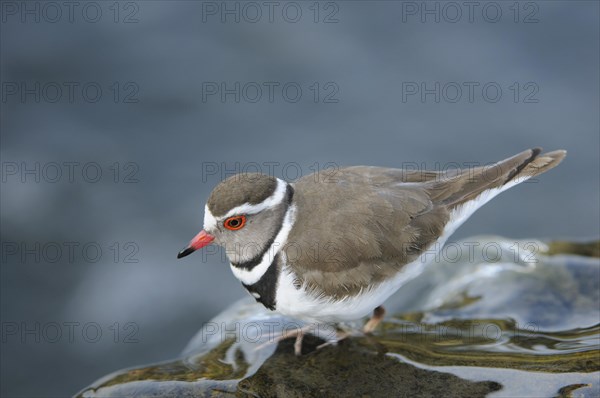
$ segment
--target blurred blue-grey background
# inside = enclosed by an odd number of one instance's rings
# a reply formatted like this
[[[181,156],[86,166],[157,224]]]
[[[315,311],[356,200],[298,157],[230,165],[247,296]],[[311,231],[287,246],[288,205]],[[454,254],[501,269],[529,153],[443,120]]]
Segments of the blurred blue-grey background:
[[[1,227],[2,249],[1,282],[1,396],[66,396],[112,370],[175,357],[204,322],[244,294],[219,251],[175,261],[176,252],[201,228],[204,202],[215,184],[233,171],[260,169],[289,179],[334,165],[370,165],[439,168],[500,160],[532,146],[569,150],[568,158],[559,168],[492,201],[459,230],[455,238],[490,232],[512,238],[582,239],[599,236],[599,210],[599,2],[590,1],[481,2],[471,8],[459,3],[374,1],[296,2],[261,3],[180,1],[1,2]]]

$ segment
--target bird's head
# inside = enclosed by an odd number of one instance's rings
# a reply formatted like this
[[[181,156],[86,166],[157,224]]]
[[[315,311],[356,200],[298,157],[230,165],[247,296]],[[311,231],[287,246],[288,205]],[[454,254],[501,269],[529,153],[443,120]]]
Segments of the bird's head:
[[[210,195],[205,207],[204,223],[203,230],[192,239],[187,247],[180,252],[177,257],[182,258],[201,248],[213,243],[224,247],[232,264],[242,264],[253,260],[271,246],[283,224],[286,210],[290,203],[293,189],[287,182],[274,177],[256,173],[244,173],[229,177],[217,185]]]

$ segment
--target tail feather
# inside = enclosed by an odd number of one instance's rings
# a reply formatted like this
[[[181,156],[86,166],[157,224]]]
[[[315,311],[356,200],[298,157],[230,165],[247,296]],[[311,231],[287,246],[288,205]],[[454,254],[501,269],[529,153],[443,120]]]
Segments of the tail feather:
[[[516,175],[512,177],[517,177],[517,178],[521,175],[527,177],[531,177],[536,176],[545,172],[555,167],[565,158],[566,154],[566,150],[557,150],[555,151],[549,152],[539,155],[537,155],[520,170]]]
[[[542,148],[534,148],[522,152],[514,156],[491,165],[462,171],[459,175],[452,177],[453,183],[448,185],[441,182],[438,190],[439,200],[451,208],[461,205],[480,196],[484,191],[495,190],[501,191],[547,171],[559,164],[566,155],[566,151],[558,150],[542,154]]]
[[[451,220],[445,227],[444,236],[448,237],[467,219],[479,208],[501,192],[530,178],[545,172],[559,164],[566,155],[566,151],[559,150],[542,154],[540,147],[526,151],[487,167],[482,167],[469,170],[464,170],[455,177],[451,177],[452,181],[441,182],[433,190],[442,204],[451,211]]]

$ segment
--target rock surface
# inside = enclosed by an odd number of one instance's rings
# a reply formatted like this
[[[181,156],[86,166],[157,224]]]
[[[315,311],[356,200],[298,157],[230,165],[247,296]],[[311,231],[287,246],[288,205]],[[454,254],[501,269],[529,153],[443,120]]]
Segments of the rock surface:
[[[497,396],[600,396],[600,259],[572,254],[598,255],[600,242],[544,244],[536,241],[512,241],[503,238],[481,237],[456,242],[455,254],[448,251],[386,303],[389,315],[372,337],[356,332],[361,323],[340,325],[345,331],[352,331],[352,336],[319,349],[319,345],[337,339],[334,325],[312,325],[311,333],[304,339],[303,356],[293,355],[293,339],[273,341],[284,332],[303,325],[269,311],[249,298],[238,302],[204,326],[177,360],[115,372],[97,381],[76,396],[83,397],[285,396],[290,397],[323,396],[411,396],[479,397],[493,393]],[[487,246],[488,250],[472,251],[464,249]],[[501,253],[491,258],[491,250],[498,247]]]

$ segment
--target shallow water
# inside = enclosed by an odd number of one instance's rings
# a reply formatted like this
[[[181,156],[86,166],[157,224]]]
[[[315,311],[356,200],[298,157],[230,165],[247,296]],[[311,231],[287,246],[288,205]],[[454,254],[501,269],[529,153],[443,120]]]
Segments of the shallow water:
[[[339,325],[353,335],[336,344],[317,349],[318,345],[335,338],[336,332],[331,325],[312,326],[311,332],[321,337],[306,336],[301,358],[293,356],[293,340],[273,342],[273,338],[298,325],[292,320],[281,317],[248,299],[239,302],[207,324],[191,341],[180,359],[118,372],[101,379],[82,392],[81,396],[136,396],[158,394],[172,396],[184,394],[273,396],[277,395],[300,396],[314,395],[358,396],[362,394],[406,396],[422,395],[455,396],[553,396],[600,397],[600,277],[599,242],[588,244],[546,244],[536,241],[512,241],[495,237],[478,237],[454,243],[455,252],[445,251],[417,278],[391,298],[386,305],[389,315],[372,337],[356,332],[361,323]],[[488,248],[484,250],[458,250],[462,247]]]

